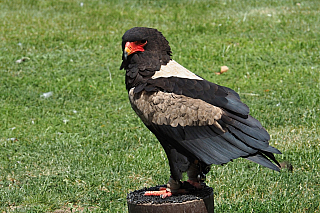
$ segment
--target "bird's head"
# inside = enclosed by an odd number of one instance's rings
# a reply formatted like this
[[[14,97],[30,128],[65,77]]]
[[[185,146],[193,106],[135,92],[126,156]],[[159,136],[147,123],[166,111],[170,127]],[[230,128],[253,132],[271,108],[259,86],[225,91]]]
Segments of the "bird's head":
[[[133,55],[138,54],[138,55],[147,54],[149,58],[153,58],[156,60],[160,60],[161,62],[167,64],[170,59],[171,53],[171,49],[168,42],[162,34],[162,33],[157,30],[152,28],[138,27],[134,27],[125,32],[122,38],[122,42],[123,58],[122,56],[123,63],[127,64],[131,62],[130,61]],[[121,68],[125,68],[122,65]]]

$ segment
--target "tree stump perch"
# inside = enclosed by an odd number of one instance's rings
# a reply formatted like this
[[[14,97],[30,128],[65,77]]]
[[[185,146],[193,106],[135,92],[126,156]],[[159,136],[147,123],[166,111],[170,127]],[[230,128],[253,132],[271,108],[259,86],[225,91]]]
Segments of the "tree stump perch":
[[[199,190],[195,190],[187,194],[172,195],[171,197],[162,198],[158,196],[144,196],[145,191],[157,191],[160,187],[164,187],[165,185],[160,186],[152,187],[138,190],[129,193],[127,197],[128,211],[130,213],[171,213],[169,212],[178,213],[214,213],[214,202],[213,189],[207,186],[203,189]]]

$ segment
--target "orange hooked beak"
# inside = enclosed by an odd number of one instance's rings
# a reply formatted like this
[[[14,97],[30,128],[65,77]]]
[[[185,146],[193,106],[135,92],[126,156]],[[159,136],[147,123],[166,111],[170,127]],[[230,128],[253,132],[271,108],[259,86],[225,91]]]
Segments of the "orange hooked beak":
[[[144,48],[143,48],[147,43],[147,41],[144,41],[144,43],[141,41],[135,41],[133,42],[126,42],[124,52],[124,57],[127,58],[127,56],[128,56],[136,52],[143,52],[144,50]]]

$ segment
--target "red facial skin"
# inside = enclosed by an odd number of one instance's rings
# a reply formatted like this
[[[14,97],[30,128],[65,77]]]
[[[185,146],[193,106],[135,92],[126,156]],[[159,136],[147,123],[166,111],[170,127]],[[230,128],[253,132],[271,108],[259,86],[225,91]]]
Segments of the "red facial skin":
[[[147,43],[147,42],[146,40],[143,44],[141,41],[136,41],[132,42],[126,42],[124,52],[125,56],[128,56],[136,52],[142,52],[144,51],[144,47]]]

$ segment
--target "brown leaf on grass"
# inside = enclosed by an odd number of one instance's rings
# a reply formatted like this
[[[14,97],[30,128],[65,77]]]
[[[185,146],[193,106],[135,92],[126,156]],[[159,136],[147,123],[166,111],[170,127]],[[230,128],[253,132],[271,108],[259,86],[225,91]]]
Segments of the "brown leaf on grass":
[[[230,69],[226,66],[222,66],[221,69],[221,71],[219,72],[223,73],[228,71]]]
[[[221,66],[220,71],[221,72],[217,72],[214,74],[219,75],[223,73],[228,71],[230,69],[226,66]]]

